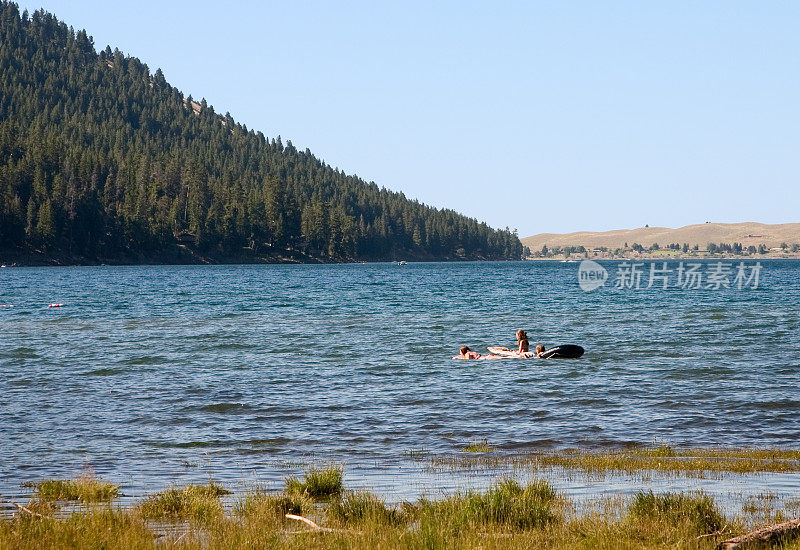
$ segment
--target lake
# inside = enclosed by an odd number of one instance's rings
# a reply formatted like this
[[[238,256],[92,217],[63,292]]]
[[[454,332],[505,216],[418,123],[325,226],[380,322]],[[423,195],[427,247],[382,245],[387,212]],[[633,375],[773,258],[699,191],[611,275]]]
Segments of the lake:
[[[345,463],[346,480],[404,498],[423,491],[449,491],[459,484],[451,474],[430,472],[413,453],[449,454],[484,439],[502,453],[568,448],[599,448],[665,442],[673,445],[796,447],[800,437],[800,261],[762,260],[759,283],[738,288],[734,278],[739,261],[730,260],[729,288],[683,288],[673,280],[647,287],[651,261],[645,260],[640,288],[625,283],[619,262],[602,262],[610,275],[606,285],[588,293],[578,286],[578,263],[542,262],[309,265],[8,268],[0,270],[0,483],[3,500],[22,496],[21,483],[46,477],[74,477],[85,470],[121,484],[129,498],[179,483],[217,481],[238,487],[258,483],[277,488],[286,474],[298,474],[307,462],[332,461]],[[451,360],[463,343],[484,354],[488,345],[516,346],[514,332],[526,328],[532,345],[581,344],[587,352],[580,360]],[[707,281],[715,262],[702,262]],[[679,260],[666,266],[676,278]]]

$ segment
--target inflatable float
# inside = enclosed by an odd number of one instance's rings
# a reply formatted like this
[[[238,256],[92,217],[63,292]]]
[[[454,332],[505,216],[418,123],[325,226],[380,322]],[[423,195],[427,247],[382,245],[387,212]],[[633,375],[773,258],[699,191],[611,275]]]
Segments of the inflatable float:
[[[504,357],[517,358],[531,358],[536,356],[536,352],[529,352],[522,354],[518,354],[517,350],[513,350],[506,347],[496,346],[491,346],[487,348],[490,353]]]
[[[539,357],[542,358],[553,358],[576,359],[581,357],[585,351],[581,346],[570,344],[555,346],[543,352]],[[515,358],[531,358],[536,357],[536,352],[528,352],[521,354],[514,350],[504,347],[497,346],[487,347],[491,353],[504,357]]]
[[[578,345],[567,344],[565,345],[555,346],[543,352],[540,356],[542,358],[553,358],[576,359],[581,357],[584,353],[585,349]]]

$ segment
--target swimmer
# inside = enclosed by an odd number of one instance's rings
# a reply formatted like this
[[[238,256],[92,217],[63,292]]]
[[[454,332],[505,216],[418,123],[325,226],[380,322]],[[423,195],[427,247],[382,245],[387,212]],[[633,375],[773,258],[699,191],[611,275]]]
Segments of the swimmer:
[[[536,351],[536,357],[541,357],[541,353],[542,355],[544,353],[546,349],[544,345],[538,344],[535,349]]]
[[[520,355],[526,354],[529,350],[529,344],[527,335],[526,331],[522,330],[518,330],[516,333],[516,337],[518,341],[518,348],[517,353]]]
[[[453,359],[479,359],[482,357],[481,354],[471,350],[468,346],[461,346],[459,350],[460,355],[454,356]]]
[[[490,359],[498,359],[502,358],[501,356],[492,354],[486,355],[482,355],[474,351],[470,350],[470,348],[466,346],[461,346],[459,350],[460,354],[452,358],[455,359],[470,359],[472,360],[477,359],[481,360]]]

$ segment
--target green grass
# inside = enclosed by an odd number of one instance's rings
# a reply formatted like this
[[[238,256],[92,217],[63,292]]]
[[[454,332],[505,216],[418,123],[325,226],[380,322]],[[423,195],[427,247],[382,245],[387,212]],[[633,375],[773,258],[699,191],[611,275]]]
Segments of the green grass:
[[[43,501],[79,501],[87,503],[106,502],[119,496],[119,486],[90,476],[81,476],[74,480],[44,480],[33,483],[27,483],[22,486],[34,488],[34,498]]]
[[[708,495],[698,494],[640,492],[631,498],[604,499],[579,515],[569,501],[542,479],[524,485],[510,479],[497,480],[487,491],[473,491],[389,507],[379,496],[363,491],[344,491],[324,504],[315,504],[306,493],[250,493],[239,499],[228,513],[221,505],[218,498],[227,492],[216,484],[172,488],[145,499],[137,507],[122,509],[104,505],[82,508],[65,517],[45,518],[22,512],[0,518],[0,548],[21,549],[166,549],[179,548],[183,550],[259,548],[289,549],[392,548],[423,549],[523,548],[557,550],[668,549],[711,550],[721,538],[706,535],[720,529],[727,522]],[[284,513],[299,513],[332,530],[318,532],[300,523],[284,520]],[[739,534],[750,528],[742,518],[727,519],[728,528]],[[175,521],[178,532],[162,535],[164,522]],[[790,541],[782,548],[798,550],[800,543]],[[774,501],[770,495],[759,495],[759,501]]]
[[[725,518],[717,508],[712,497],[701,493],[689,495],[681,493],[669,493],[657,494],[650,491],[636,494],[629,508],[629,515],[637,520],[647,519],[670,524],[688,523],[691,531],[700,535],[711,533],[718,531],[725,525]]]
[[[711,497],[702,493],[656,493],[646,490],[629,497],[600,498],[577,507],[543,479],[522,483],[512,479],[498,479],[487,490],[462,492],[433,499],[422,498],[410,503],[389,505],[378,495],[364,491],[344,490],[341,467],[308,468],[302,479],[292,479],[282,493],[251,492],[240,497],[226,510],[219,498],[229,492],[215,484],[174,487],[147,497],[131,508],[121,509],[108,504],[78,507],[70,512],[55,514],[57,502],[35,499],[27,508],[46,517],[19,510],[12,516],[0,517],[0,549],[45,550],[66,548],[115,550],[131,548],[180,550],[259,548],[289,549],[394,548],[423,549],[524,548],[553,550],[572,549],[612,550],[617,548],[651,550],[682,549],[712,550],[719,541],[783,518],[781,510],[800,509],[800,502],[766,493],[740,499],[742,510],[732,517],[724,517]],[[698,458],[721,460],[797,460],[794,451],[685,450],[661,446],[623,451],[630,460],[681,460],[688,451]],[[315,530],[302,523],[285,519],[287,512],[304,516],[329,530]],[[783,549],[800,550],[800,541],[787,541]],[[587,465],[600,454],[587,453]],[[165,531],[165,524],[175,524]]]
[[[341,524],[361,524],[371,522],[386,525],[400,525],[409,520],[410,516],[405,514],[403,510],[396,507],[389,508],[381,498],[367,491],[345,492],[341,498],[331,501],[325,512],[325,517],[331,521]]]
[[[304,478],[301,480],[295,477],[290,477],[286,478],[285,483],[286,492],[290,494],[302,494],[316,500],[322,500],[337,496],[343,492],[343,467],[335,465],[330,465],[320,468],[310,467],[304,474]]]
[[[137,509],[141,516],[147,519],[162,520],[171,520],[188,519],[208,522],[223,515],[223,508],[218,497],[231,493],[213,482],[206,486],[190,485],[180,488],[172,487],[166,490],[148,497],[138,504]]]
[[[296,493],[270,494],[262,492],[253,492],[245,495],[237,501],[233,509],[235,515],[252,520],[258,518],[270,520],[283,520],[286,514],[307,515],[315,511],[313,500],[305,495]]]
[[[483,439],[483,440],[475,442],[463,448],[463,451],[469,453],[490,453],[495,451],[496,447],[489,444],[487,439]]]
[[[662,444],[656,447],[644,447],[630,451],[631,454],[645,456],[680,457],[696,457],[742,459],[755,460],[789,460],[800,461],[800,450],[786,449],[756,449],[734,448],[693,448],[675,449],[668,445]]]
[[[561,522],[563,501],[546,481],[539,480],[523,487],[514,480],[505,479],[495,483],[487,492],[469,492],[434,501],[422,499],[418,505],[421,524],[444,523],[455,533],[471,527],[495,525],[513,529],[525,529],[540,528],[552,524]]]
[[[509,466],[528,468],[535,471],[554,467],[591,473],[633,474],[646,471],[672,475],[689,475],[700,477],[713,473],[734,473],[738,474],[762,472],[800,472],[800,451],[794,450],[772,449],[753,450],[747,449],[677,449],[664,445],[607,452],[590,452],[575,450],[535,453],[511,456],[488,455],[484,456],[465,456],[461,455],[430,458],[430,465],[435,468],[468,469],[495,468]]]
[[[47,519],[21,514],[9,519],[0,519],[0,548],[20,550],[95,549],[155,548],[157,540],[154,533],[141,516],[130,510],[114,509],[108,506],[103,505],[90,507],[61,519]]]

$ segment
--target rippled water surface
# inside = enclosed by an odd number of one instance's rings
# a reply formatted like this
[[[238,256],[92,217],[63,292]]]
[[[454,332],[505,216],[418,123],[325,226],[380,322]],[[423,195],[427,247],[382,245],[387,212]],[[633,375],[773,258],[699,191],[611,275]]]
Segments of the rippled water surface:
[[[800,261],[765,261],[759,288],[708,290],[603,288],[586,293],[577,286],[577,263],[546,262],[393,265],[11,268],[0,270],[0,305],[0,336],[0,496],[18,494],[21,482],[48,477],[73,477],[85,469],[119,482],[128,495],[211,477],[228,483],[275,482],[313,460],[344,461],[349,475],[366,485],[403,493],[409,476],[424,475],[409,451],[449,454],[484,438],[503,452],[572,447],[596,447],[664,441],[672,444],[793,447],[800,441]],[[477,350],[496,344],[513,346],[517,328],[527,328],[532,344],[581,343],[588,352],[579,360],[456,361],[450,358],[463,343]]]

